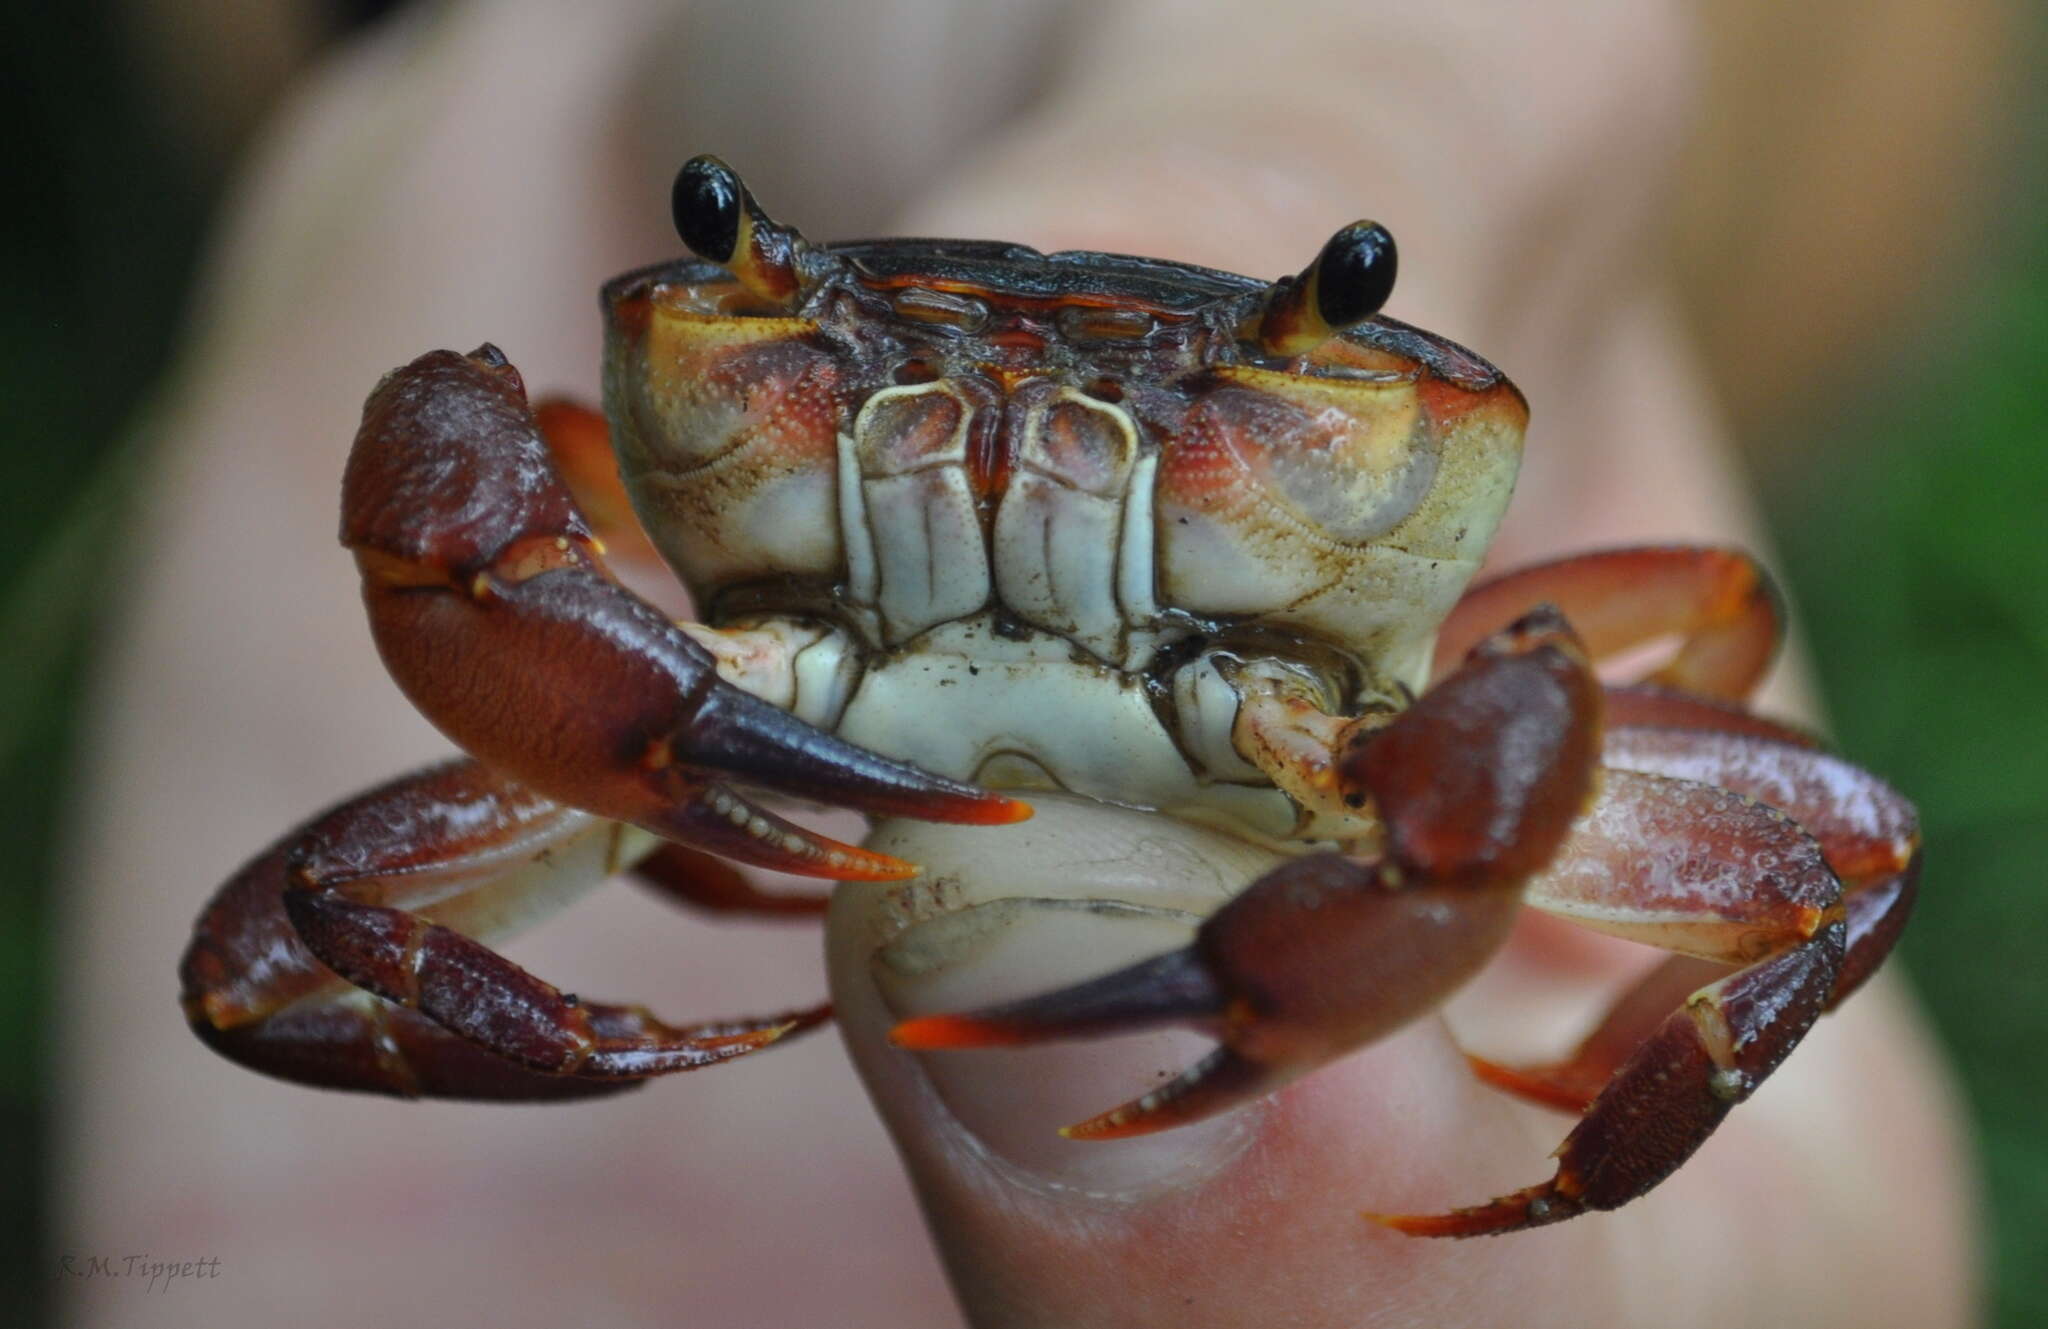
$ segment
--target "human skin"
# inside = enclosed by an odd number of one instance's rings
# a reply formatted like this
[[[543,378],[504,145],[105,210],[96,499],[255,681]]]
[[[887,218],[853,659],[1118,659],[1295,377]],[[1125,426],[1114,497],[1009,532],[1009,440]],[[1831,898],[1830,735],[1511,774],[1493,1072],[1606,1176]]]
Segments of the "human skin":
[[[731,157],[776,212],[822,238],[852,230],[1001,236],[1039,245],[1153,253],[1265,275],[1298,269],[1337,225],[1370,211],[1402,237],[1404,274],[1390,312],[1474,346],[1511,372],[1536,406],[1525,473],[1497,561],[1627,541],[1755,538],[1655,258],[1667,163],[1688,114],[1687,38],[1674,10],[1592,0],[1564,8],[1471,5],[1301,7],[1261,21],[1127,3],[1073,16],[1023,5],[984,19],[708,6],[680,21],[655,5],[619,4],[605,23],[542,4],[459,5],[360,47],[306,88],[258,154],[214,256],[191,346],[149,427],[160,463],[134,541],[88,766],[65,1001],[66,1248],[221,1258],[221,1277],[178,1298],[76,1286],[73,1314],[87,1324],[415,1322],[435,1307],[488,1323],[869,1324],[992,1324],[1759,1324],[1954,1325],[1968,1319],[1974,1231],[1947,1082],[1898,983],[1884,977],[1828,1022],[1678,1177],[1621,1213],[1491,1242],[1418,1242],[1364,1224],[1359,1209],[1436,1209],[1537,1180],[1568,1122],[1477,1087],[1434,1018],[1330,1067],[1248,1116],[1250,1137],[1136,1202],[1076,1202],[995,1167],[927,1093],[917,1061],[880,1047],[883,1014],[842,938],[835,985],[853,1045],[930,1227],[836,1046],[824,1037],[588,1108],[415,1107],[294,1089],[225,1066],[190,1039],[169,996],[176,949],[205,892],[281,828],[345,793],[446,750],[381,674],[356,607],[353,568],[332,542],[337,476],[361,397],[385,369],[430,346],[499,342],[537,390],[592,390],[599,280],[674,249],[660,201],[676,161],[707,147]],[[616,889],[511,953],[564,985],[696,1017],[804,1002],[821,987],[814,935],[658,916],[650,901]],[[1461,1034],[1491,1047],[1551,1036],[1642,964],[1642,952],[1534,922],[1455,1008]]]

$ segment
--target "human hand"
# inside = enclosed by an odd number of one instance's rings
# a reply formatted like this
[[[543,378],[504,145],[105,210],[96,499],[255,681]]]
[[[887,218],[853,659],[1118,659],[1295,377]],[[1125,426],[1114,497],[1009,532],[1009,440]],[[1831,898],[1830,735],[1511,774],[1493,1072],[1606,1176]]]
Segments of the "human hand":
[[[1511,1103],[1475,1082],[1444,1021],[1427,1019],[1236,1116],[1126,1143],[1064,1142],[1052,1130],[1143,1091],[1150,1071],[1193,1060],[1192,1038],[921,1057],[887,1046],[886,1031],[901,1015],[877,990],[869,962],[885,892],[844,892],[834,916],[834,994],[842,1029],[907,1163],[957,1291],[976,1325],[1279,1324],[1950,1324],[1967,1316],[1968,1239],[1941,1073],[1896,986],[1881,982],[1816,1031],[1766,1092],[1734,1113],[1711,1145],[1674,1178],[1621,1213],[1491,1242],[1426,1241],[1373,1226],[1358,1211],[1439,1212],[1543,1179],[1570,1119]],[[1476,346],[1510,368],[1535,404],[1525,480],[1502,541],[1503,563],[1603,544],[1695,538],[1755,544],[1749,509],[1731,476],[1654,262],[1660,199],[1685,115],[1683,34],[1671,14],[1594,4],[1446,30],[1443,15],[1333,9],[1296,28],[1217,17],[1189,23],[1168,6],[1128,6],[1097,30],[1099,53],[1149,48],[1147,60],[1081,59],[1049,112],[1028,120],[910,212],[905,234],[1012,234],[1043,246],[1164,254],[1257,273],[1294,270],[1361,199],[1403,239],[1403,283],[1392,312]],[[1530,918],[1487,974],[1455,1002],[1451,1025],[1486,1048],[1530,1048],[1587,1022],[1644,964],[1643,952]],[[1050,925],[999,948],[1007,974],[949,976],[955,1009],[1015,986],[1035,949],[1048,967],[1071,968],[1072,937]],[[1794,677],[1773,693],[1781,710],[1805,706]]]
[[[373,1104],[240,1077],[196,1047],[166,999],[170,952],[204,889],[282,827],[338,795],[441,750],[375,665],[331,531],[336,479],[360,394],[391,364],[429,345],[500,341],[538,389],[588,386],[596,356],[590,293],[604,276],[673,249],[659,210],[667,170],[703,147],[730,155],[778,212],[810,229],[954,233],[1157,254],[1261,274],[1297,270],[1335,225],[1370,210],[1402,237],[1405,275],[1391,312],[1482,349],[1538,403],[1523,488],[1500,546],[1503,561],[1629,539],[1746,538],[1747,520],[1650,258],[1662,163],[1682,120],[1682,38],[1668,16],[1618,2],[1524,16],[1508,7],[1300,7],[1260,20],[1132,5],[1075,16],[1025,7],[954,19],[702,4],[681,28],[651,4],[569,23],[546,6],[457,6],[351,53],[286,117],[224,244],[208,317],[159,422],[169,456],[90,785],[99,795],[74,975],[74,1215],[80,1247],[221,1254],[225,1272],[203,1303],[92,1303],[102,1322],[253,1321],[289,1300],[302,1323],[407,1317],[443,1295],[501,1323],[560,1323],[608,1305],[619,1318],[687,1323],[943,1323],[951,1317],[881,1135],[850,1105],[853,1083],[823,1039],[571,1116]],[[1428,1020],[1307,1080],[1219,1137],[1163,1135],[1176,1177],[1136,1200],[1102,1203],[997,1167],[922,1084],[915,1060],[879,1049],[886,1016],[860,988],[861,956],[838,960],[845,1028],[917,1184],[958,1294],[978,1323],[1640,1322],[1942,1324],[1960,1315],[1969,1239],[1943,1082],[1896,990],[1881,982],[1828,1024],[1687,1170],[1629,1210],[1495,1243],[1422,1243],[1371,1229],[1358,1209],[1441,1209],[1535,1180],[1564,1123],[1474,1087],[1440,1024]],[[604,932],[541,936],[520,957],[576,986],[648,997],[681,1014],[790,1005],[818,984],[808,940],[645,927],[645,903],[618,894],[579,913]],[[1461,1032],[1490,1048],[1555,1035],[1632,968],[1633,954],[1532,923],[1457,1008]],[[1018,49],[1055,53],[1030,110]]]

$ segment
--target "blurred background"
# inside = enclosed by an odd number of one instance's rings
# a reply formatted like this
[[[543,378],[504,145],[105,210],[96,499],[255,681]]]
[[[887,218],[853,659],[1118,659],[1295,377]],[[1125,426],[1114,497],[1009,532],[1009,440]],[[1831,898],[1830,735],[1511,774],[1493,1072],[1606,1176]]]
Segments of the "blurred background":
[[[2048,1324],[2048,1073],[2048,890],[2048,420],[2040,361],[2048,330],[2048,87],[2029,75],[2048,51],[2048,17],[1986,5],[1779,6],[1736,0],[1701,7],[1710,49],[1708,102],[1723,110],[1697,131],[1673,222],[1670,254],[1723,409],[1739,438],[1811,646],[1835,736],[1846,753],[1900,783],[1925,815],[1930,874],[1903,959],[1960,1071],[1977,1133],[1990,1220],[1996,1324]],[[210,219],[246,148],[295,78],[405,5],[217,0],[208,6],[131,3],[16,7],[0,57],[13,205],[0,212],[0,397],[10,409],[0,451],[0,788],[0,1010],[0,1131],[0,1324],[44,1323],[58,1290],[48,1199],[57,859],[73,784],[73,741],[100,627],[117,605],[129,500],[152,476],[136,425],[175,357]],[[1843,72],[1817,100],[1801,73],[1821,63]],[[209,882],[149,882],[199,903]],[[175,938],[165,938],[165,999]]]

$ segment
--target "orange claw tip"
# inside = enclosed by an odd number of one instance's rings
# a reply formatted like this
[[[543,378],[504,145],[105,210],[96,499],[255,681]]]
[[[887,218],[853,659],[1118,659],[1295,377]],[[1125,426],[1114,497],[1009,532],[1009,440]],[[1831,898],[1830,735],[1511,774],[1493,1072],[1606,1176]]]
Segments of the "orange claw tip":
[[[1020,822],[1034,816],[1031,804],[969,785],[933,790],[921,790],[893,797],[887,802],[870,801],[864,803],[842,795],[842,802],[873,814],[906,817],[953,824],[994,826]]]
[[[994,825],[1012,824],[1030,819],[1035,813],[1030,803],[1000,795],[990,794],[967,806],[958,820],[965,824]]]
[[[890,1030],[890,1041],[898,1047],[916,1051],[1015,1046],[1035,1041],[1030,1031],[984,1020],[968,1015],[932,1015],[903,1021]]]

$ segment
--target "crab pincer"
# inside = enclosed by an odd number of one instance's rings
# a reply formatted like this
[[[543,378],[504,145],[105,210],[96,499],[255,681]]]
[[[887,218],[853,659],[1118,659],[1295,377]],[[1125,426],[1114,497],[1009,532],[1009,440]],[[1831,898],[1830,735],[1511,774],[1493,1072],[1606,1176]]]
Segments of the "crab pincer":
[[[708,648],[608,575],[599,542],[554,466],[517,370],[489,345],[470,356],[434,351],[388,376],[371,395],[344,482],[342,541],[356,554],[373,632],[391,673],[419,708],[475,757],[401,778],[315,817],[257,856],[223,886],[200,919],[181,971],[187,1016],[209,1045],[255,1069],[304,1082],[405,1096],[543,1099],[579,1096],[734,1059],[824,1021],[825,1006],[765,1017],[674,1025],[637,1006],[585,1001],[527,972],[488,945],[642,860],[662,890],[710,906],[815,912],[815,902],[760,896],[705,860],[662,853],[663,843],[810,876],[884,881],[914,874],[912,864],[827,838],[752,803],[736,785],[886,815],[986,824],[1018,820],[1029,807],[841,741],[724,680]]]
[[[558,801],[750,864],[843,880],[909,876],[909,864],[816,834],[750,802],[736,784],[870,813],[982,824],[1008,823],[1028,814],[1026,804],[911,767],[837,739],[720,678],[713,655],[661,612],[617,583],[602,563],[602,548],[553,466],[516,370],[488,344],[471,355],[434,351],[389,375],[370,397],[344,481],[342,541],[356,554],[373,634],[390,672],[421,711],[474,756]]]
[[[180,967],[185,1013],[200,1037],[222,1054],[261,1072],[306,1083],[396,1096],[528,1101],[574,1098],[623,1089],[650,1077],[720,1064],[817,1025],[830,1015],[826,1007],[676,1026],[640,1007],[589,1000],[556,988],[494,951],[490,944],[556,911],[657,850],[654,836],[558,804],[465,758],[403,776],[313,817],[249,862],[221,888],[199,919]],[[690,895],[692,885],[664,864],[660,889]]]
[[[1640,1197],[1683,1163],[1794,1048],[1814,1022],[1874,970],[1902,929],[1918,878],[1918,837],[1909,806],[1879,781],[1799,741],[1717,728],[1633,728],[1602,735],[1603,691],[1563,619],[1544,607],[1483,642],[1436,687],[1382,728],[1358,731],[1336,763],[1339,791],[1380,823],[1378,858],[1316,853],[1275,867],[1205,922],[1191,946],[1059,992],[970,1013],[919,1018],[894,1030],[897,1044],[920,1049],[1005,1045],[1180,1022],[1215,1034],[1219,1048],[1168,1085],[1066,1130],[1072,1138],[1116,1138],[1188,1123],[1263,1095],[1430,1010],[1494,954],[1520,904],[1681,953],[1623,999],[1568,1063],[1522,1072],[1475,1061],[1484,1079],[1535,1100],[1584,1111],[1549,1180],[1482,1205],[1437,1215],[1369,1215],[1408,1235],[1477,1236],[1539,1226]]]
[[[1220,1046],[1203,1061],[1151,1093],[1064,1130],[1072,1138],[1113,1138],[1146,1133],[1201,1119],[1264,1094],[1418,1017],[1470,978],[1503,943],[1520,904],[1524,882],[1551,859],[1593,790],[1600,746],[1600,687],[1573,635],[1554,611],[1538,610],[1481,644],[1459,669],[1388,725],[1359,737],[1340,757],[1340,783],[1371,802],[1384,829],[1382,854],[1372,860],[1324,852],[1290,860],[1255,881],[1205,922],[1190,946],[1062,991],[965,1014],[922,1017],[900,1024],[891,1035],[899,1046],[922,1049],[1009,1045],[1182,1022],[1215,1034]]]

